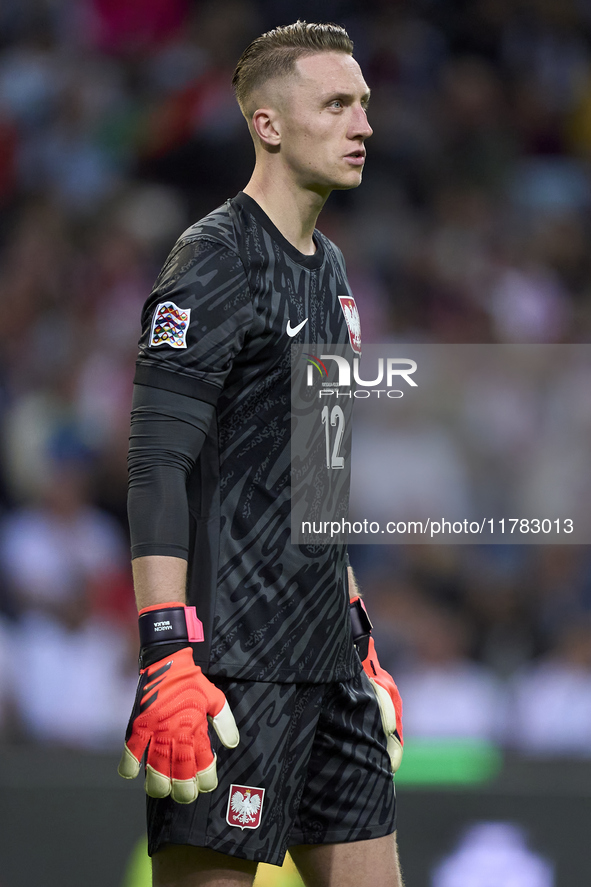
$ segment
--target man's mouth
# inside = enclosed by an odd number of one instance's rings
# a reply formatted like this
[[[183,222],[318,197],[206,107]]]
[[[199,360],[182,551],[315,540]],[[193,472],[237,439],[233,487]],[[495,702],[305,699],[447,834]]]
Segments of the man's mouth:
[[[358,149],[349,153],[344,158],[354,165],[362,165],[365,161],[366,154],[365,149]]]

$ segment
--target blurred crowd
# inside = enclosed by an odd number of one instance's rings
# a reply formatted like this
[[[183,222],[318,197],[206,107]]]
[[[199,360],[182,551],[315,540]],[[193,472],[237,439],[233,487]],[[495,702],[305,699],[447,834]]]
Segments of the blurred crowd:
[[[137,633],[130,576],[125,504],[128,421],[141,306],[173,241],[186,226],[240,190],[248,178],[255,153],[231,91],[232,67],[248,41],[271,26],[319,16],[317,4],[287,0],[4,0],[0,7],[0,306],[13,314],[0,355],[0,738],[11,741],[40,741],[87,748],[109,748],[120,743],[136,680]],[[333,194],[318,224],[345,252],[366,342],[475,343],[586,343],[591,333],[591,6],[584,0],[438,0],[325,0],[321,18],[346,25],[372,93],[367,168],[361,189]],[[470,737],[501,742],[529,753],[591,753],[591,550],[584,546],[419,546],[358,547],[351,553],[374,619],[381,658],[401,681],[408,737]],[[499,434],[512,411],[498,411]]]

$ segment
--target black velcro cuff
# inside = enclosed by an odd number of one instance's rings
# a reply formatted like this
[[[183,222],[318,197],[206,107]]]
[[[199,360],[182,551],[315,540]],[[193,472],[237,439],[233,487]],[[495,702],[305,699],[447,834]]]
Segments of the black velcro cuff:
[[[351,622],[353,642],[357,643],[361,638],[368,637],[373,627],[365,608],[362,603],[360,598],[349,604],[349,610]]]
[[[195,607],[165,607],[142,613],[139,617],[140,648],[179,642],[200,642],[204,640],[202,624],[196,615]]]

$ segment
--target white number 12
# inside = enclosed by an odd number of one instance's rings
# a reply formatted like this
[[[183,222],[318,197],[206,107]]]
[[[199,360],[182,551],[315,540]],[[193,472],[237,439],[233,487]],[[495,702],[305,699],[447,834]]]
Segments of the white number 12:
[[[330,414],[330,425],[333,427],[337,426],[331,454],[330,445],[329,409],[326,405],[321,413],[322,422],[325,427],[326,461],[326,467],[329,469],[340,469],[344,468],[344,457],[339,454],[339,450],[342,440],[345,428],[345,418],[342,409],[338,406],[334,406]]]

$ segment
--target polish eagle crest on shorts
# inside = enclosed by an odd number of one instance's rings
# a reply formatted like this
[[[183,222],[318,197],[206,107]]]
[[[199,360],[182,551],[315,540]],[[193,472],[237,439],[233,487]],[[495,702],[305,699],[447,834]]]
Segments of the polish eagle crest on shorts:
[[[261,788],[237,785],[230,785],[227,813],[226,819],[229,825],[237,827],[256,829],[260,824],[265,789]]]
[[[361,327],[359,314],[355,299],[351,296],[339,296],[338,298],[347,324],[351,346],[356,353],[361,354]]]
[[[149,343],[150,347],[165,345],[176,348],[187,348],[186,337],[190,319],[191,309],[180,309],[172,300],[157,304],[152,323]]]

